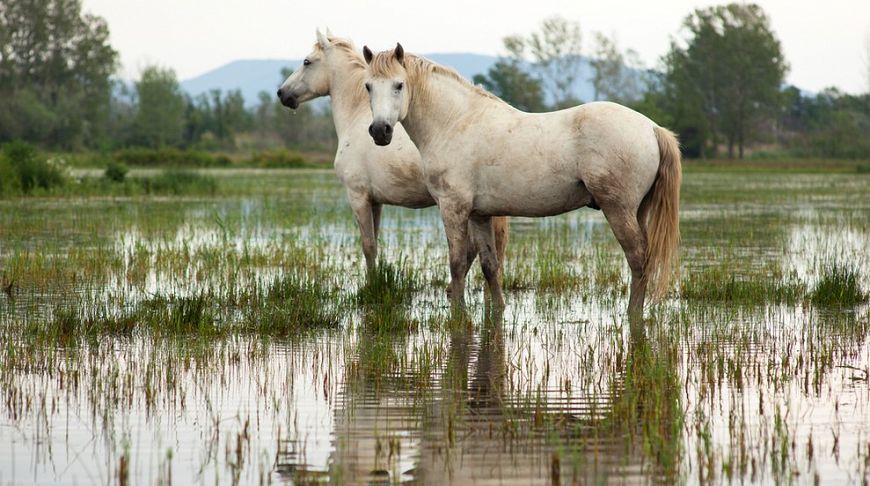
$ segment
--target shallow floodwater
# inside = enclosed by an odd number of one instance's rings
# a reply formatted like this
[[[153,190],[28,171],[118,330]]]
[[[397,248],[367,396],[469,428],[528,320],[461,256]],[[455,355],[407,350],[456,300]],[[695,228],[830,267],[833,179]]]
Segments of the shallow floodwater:
[[[325,171],[215,172],[221,189],[215,197],[43,199],[0,200],[0,334],[0,484],[165,484],[340,483],[504,484],[794,482],[870,482],[870,309],[867,304],[819,306],[810,297],[829,264],[852,270],[865,293],[870,286],[870,175],[687,172],[683,188],[681,285],[662,303],[649,309],[643,326],[631,326],[625,318],[628,267],[601,213],[587,209],[548,219],[513,219],[505,274],[508,308],[497,314],[487,308],[477,265],[471,271],[466,315],[451,313],[444,292],[448,276],[446,246],[436,210],[384,209],[380,255],[415,288],[407,301],[363,304],[358,296],[366,278],[355,225],[335,175]],[[142,303],[203,299],[217,328],[232,328],[247,318],[245,292],[292,273],[328,288],[338,325],[308,328],[305,321],[289,335],[249,331],[160,333],[133,325],[131,332],[85,331],[90,323],[120,315]],[[721,288],[738,289],[724,297],[713,295]]]

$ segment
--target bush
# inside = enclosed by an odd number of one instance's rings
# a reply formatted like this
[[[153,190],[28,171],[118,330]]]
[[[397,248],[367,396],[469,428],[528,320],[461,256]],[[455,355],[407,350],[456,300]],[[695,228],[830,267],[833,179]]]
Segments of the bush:
[[[21,194],[20,179],[16,170],[6,158],[0,154],[0,196],[6,196]]]
[[[116,162],[131,166],[152,167],[224,167],[231,165],[231,161],[226,155],[213,155],[206,152],[190,150],[180,150],[172,148],[160,149],[132,148],[119,151],[113,155]]]
[[[47,160],[41,157],[33,146],[24,142],[10,142],[3,147],[1,158],[5,159],[4,168],[0,169],[5,182],[0,182],[4,192],[9,188],[16,187],[25,194],[29,194],[38,188],[47,190],[65,185],[66,179],[61,163],[55,160]],[[17,179],[17,183],[6,183],[5,178]]]
[[[208,176],[187,170],[177,169],[168,169],[153,177],[141,179],[141,183],[146,193],[172,194],[177,195],[194,193],[207,194],[214,194],[217,189],[217,183],[214,177]]]
[[[113,161],[107,165],[104,173],[104,177],[108,180],[114,182],[120,183],[124,182],[126,176],[129,171],[129,169],[125,164]]]
[[[269,150],[255,153],[247,160],[247,164],[254,167],[265,168],[309,168],[318,167],[318,165],[309,161],[301,154],[297,152],[285,150]]]

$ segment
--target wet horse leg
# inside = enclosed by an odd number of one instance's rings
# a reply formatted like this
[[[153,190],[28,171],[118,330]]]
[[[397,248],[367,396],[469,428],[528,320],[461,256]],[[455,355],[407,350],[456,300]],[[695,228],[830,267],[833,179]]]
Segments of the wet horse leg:
[[[376,266],[377,252],[377,241],[374,211],[371,203],[367,197],[363,195],[352,195],[350,198],[351,207],[359,227],[361,237],[361,241],[366,262],[367,270],[370,273],[374,271]],[[380,211],[378,209],[378,217]]]
[[[645,274],[646,252],[647,246],[646,235],[642,230],[637,215],[637,211],[620,207],[610,207],[604,206],[602,210],[615,236],[621,245],[632,273],[628,310],[629,316],[633,319],[642,318],[647,283]]]
[[[504,307],[504,299],[499,280],[499,262],[496,251],[495,241],[491,217],[472,217],[470,221],[471,235],[474,244],[479,252],[481,265],[486,280],[491,294],[494,306],[499,307]]]

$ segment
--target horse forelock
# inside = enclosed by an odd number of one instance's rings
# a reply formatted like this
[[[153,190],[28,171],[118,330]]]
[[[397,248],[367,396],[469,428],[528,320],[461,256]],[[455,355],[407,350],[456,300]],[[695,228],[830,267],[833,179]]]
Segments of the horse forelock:
[[[402,68],[402,64],[398,62],[395,56],[395,49],[376,53],[369,64],[370,73],[375,77],[379,77],[390,78],[401,74]],[[404,57],[406,63],[411,60],[412,56],[408,55]]]

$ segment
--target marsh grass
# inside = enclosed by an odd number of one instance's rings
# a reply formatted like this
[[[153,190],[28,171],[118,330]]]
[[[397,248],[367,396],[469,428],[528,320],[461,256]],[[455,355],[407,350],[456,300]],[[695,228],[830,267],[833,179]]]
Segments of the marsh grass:
[[[179,169],[167,169],[156,176],[149,178],[141,178],[137,181],[147,194],[170,194],[175,195],[192,194],[206,194],[213,195],[217,190],[217,180],[213,177],[189,170]]]
[[[366,332],[384,333],[407,332],[416,328],[419,323],[409,315],[410,307],[415,291],[422,287],[419,277],[406,259],[400,257],[397,264],[393,264],[380,261],[374,271],[367,274],[365,283],[357,290],[354,299],[363,314],[363,322]]]
[[[449,311],[444,295],[446,252],[435,211],[401,212],[401,224],[386,218],[384,251],[390,261],[364,280],[356,229],[333,173],[216,172],[221,196],[129,199],[9,200],[0,205],[4,252],[0,256],[0,404],[7,432],[30,455],[34,480],[59,481],[54,465],[77,469],[62,453],[105,440],[108,448],[95,447],[96,461],[119,471],[121,458],[128,462],[130,483],[143,481],[142,464],[160,466],[162,453],[149,452],[170,426],[184,443],[165,482],[217,482],[218,473],[238,482],[324,481],[351,482],[376,470],[385,483],[387,470],[366,462],[370,456],[405,464],[436,452],[441,468],[514,483],[781,482],[867,476],[866,404],[853,398],[867,389],[867,307],[812,309],[806,282],[825,282],[822,269],[799,251],[800,277],[787,266],[793,225],[812,225],[827,243],[830,231],[848,224],[859,244],[866,240],[866,189],[852,177],[719,174],[702,181],[686,177],[684,297],[651,308],[646,337],[629,336],[623,316],[628,268],[608,228],[567,216],[524,224],[512,235],[507,275],[521,291],[508,294],[507,320],[478,321],[480,294],[470,298],[469,314]],[[862,284],[865,259],[848,255],[855,284]],[[416,465],[388,480],[421,479]],[[337,424],[329,433],[304,427],[313,422]],[[835,210],[804,209],[821,198]],[[54,451],[51,466],[42,461],[43,444]],[[354,457],[342,456],[336,444],[346,440]],[[256,432],[248,435],[245,415],[255,416]],[[814,187],[810,201],[793,187]],[[123,448],[124,436],[143,447]],[[808,431],[815,451],[805,454]],[[281,457],[282,442],[294,451]],[[201,469],[177,467],[199,461]],[[796,412],[822,410],[824,417]]]
[[[286,336],[313,330],[337,328],[341,321],[341,299],[319,279],[306,279],[292,272],[275,278],[262,289],[256,289],[253,294],[244,299],[248,303],[245,312],[244,327],[250,331],[267,335]]]
[[[689,275],[681,281],[681,295],[684,299],[697,301],[722,302],[750,305],[758,305],[774,303],[794,304],[803,301],[806,295],[806,285],[792,275],[782,275],[778,272],[770,269],[754,272],[749,275],[739,275],[733,268],[725,266],[716,266],[693,272],[685,272]]]
[[[844,264],[837,261],[833,261],[822,265],[819,279],[815,286],[810,294],[810,299],[815,305],[823,307],[840,306],[853,306],[868,301],[868,294],[861,288],[858,269]]]
[[[679,464],[684,445],[681,436],[686,418],[682,398],[682,389],[679,366],[680,356],[678,341],[668,326],[658,323],[654,323],[649,326],[653,333],[649,339],[644,329],[633,329],[627,348],[622,350],[624,354],[624,365],[621,383],[614,383],[613,387],[619,390],[614,396],[610,412],[602,424],[617,434],[623,434],[631,439],[645,454],[653,477],[674,479],[679,471]]]
[[[356,300],[360,305],[368,307],[375,306],[400,306],[408,304],[415,290],[420,288],[420,284],[414,270],[406,259],[400,258],[397,265],[379,261],[374,271],[368,274],[365,282],[356,293]]]

